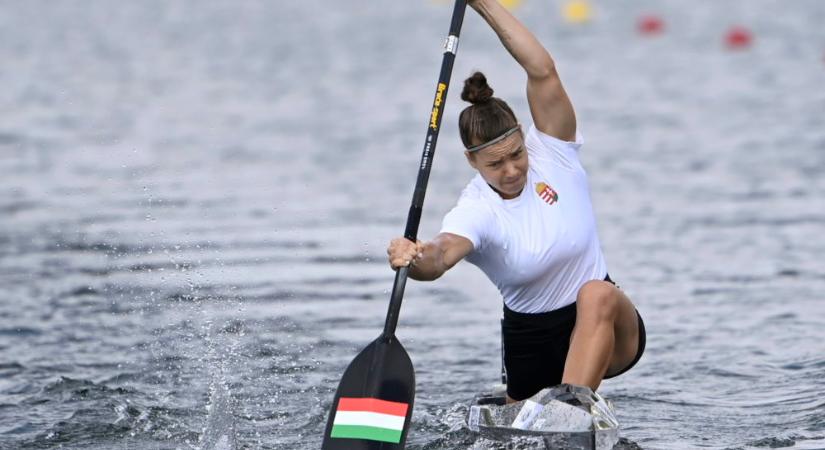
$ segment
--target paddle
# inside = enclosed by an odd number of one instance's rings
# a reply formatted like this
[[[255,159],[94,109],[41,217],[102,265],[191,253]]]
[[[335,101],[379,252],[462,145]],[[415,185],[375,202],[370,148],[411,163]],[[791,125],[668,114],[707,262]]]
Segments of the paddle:
[[[415,376],[412,363],[406,351],[394,335],[398,319],[409,268],[403,266],[396,274],[383,333],[356,356],[344,373],[333,400],[321,450],[404,450],[412,413],[415,393]],[[408,215],[404,236],[412,242],[416,241],[426,190],[442,117],[467,0],[456,0],[443,58],[413,197]]]

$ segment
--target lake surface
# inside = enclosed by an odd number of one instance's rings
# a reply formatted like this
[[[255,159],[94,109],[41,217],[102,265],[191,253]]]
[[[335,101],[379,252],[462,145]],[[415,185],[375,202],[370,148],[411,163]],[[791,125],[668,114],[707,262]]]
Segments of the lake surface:
[[[1,449],[318,449],[334,391],[347,363],[382,330],[393,276],[384,259],[387,241],[403,233],[451,10],[446,2],[201,1],[87,2],[5,1],[0,12],[0,427]],[[610,272],[637,305],[647,323],[648,349],[637,367],[599,389],[617,404],[624,448],[667,449],[825,448],[825,199],[825,2],[776,0],[595,2],[593,22],[582,26],[564,23],[557,2],[526,0],[516,12],[551,50],[576,109],[586,145],[582,148]],[[477,439],[462,425],[469,400],[498,379],[500,297],[481,272],[468,264],[461,264],[435,283],[409,282],[397,333],[415,364],[418,390],[408,449],[520,448]],[[523,74],[475,13],[468,11],[419,235],[431,238],[473,172],[463,160],[456,125],[461,81],[476,68],[485,71],[494,89],[529,123]],[[731,52],[723,43],[724,32],[735,23],[752,29],[753,47]],[[667,27],[659,37],[639,36],[635,21],[645,13],[660,14]]]

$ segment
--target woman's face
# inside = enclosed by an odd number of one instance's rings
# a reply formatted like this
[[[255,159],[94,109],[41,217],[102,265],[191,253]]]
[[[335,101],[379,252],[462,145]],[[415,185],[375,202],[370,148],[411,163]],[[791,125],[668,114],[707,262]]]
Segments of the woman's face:
[[[528,167],[528,158],[521,129],[501,141],[475,152],[465,152],[469,163],[478,171],[487,183],[505,199],[511,199],[517,197],[525,186]]]

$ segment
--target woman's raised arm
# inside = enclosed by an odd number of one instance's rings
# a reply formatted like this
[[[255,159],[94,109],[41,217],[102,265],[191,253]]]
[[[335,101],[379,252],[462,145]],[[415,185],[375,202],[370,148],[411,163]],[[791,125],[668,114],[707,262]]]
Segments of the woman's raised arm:
[[[560,139],[571,141],[575,139],[576,131],[576,121],[574,109],[564,89],[551,56],[533,34],[496,0],[471,0],[468,4],[482,16],[496,33],[504,46],[514,58],[524,69],[527,75],[527,96],[534,124],[542,132]]]

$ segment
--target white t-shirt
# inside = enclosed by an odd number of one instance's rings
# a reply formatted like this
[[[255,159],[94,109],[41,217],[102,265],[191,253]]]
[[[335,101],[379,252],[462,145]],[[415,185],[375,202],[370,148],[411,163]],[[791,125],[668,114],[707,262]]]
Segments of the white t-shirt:
[[[455,207],[444,217],[441,232],[452,233],[469,239],[475,247],[465,259],[480,268],[499,289],[508,308],[521,313],[536,313],[554,310],[575,302],[580,287],[589,280],[604,279],[607,269],[598,237],[586,173],[579,160],[578,150],[582,143],[581,135],[577,134],[576,142],[566,142],[547,135],[531,126],[524,137],[529,160],[526,186],[517,198],[504,200],[478,174],[465,187]]]

